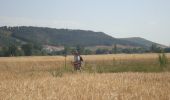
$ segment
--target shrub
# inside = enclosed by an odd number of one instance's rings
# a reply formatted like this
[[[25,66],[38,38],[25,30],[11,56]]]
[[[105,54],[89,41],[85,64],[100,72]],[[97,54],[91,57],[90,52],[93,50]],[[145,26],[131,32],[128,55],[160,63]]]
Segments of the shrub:
[[[160,66],[162,67],[166,67],[168,62],[168,60],[166,55],[163,51],[162,53],[158,55],[159,60],[158,58]]]

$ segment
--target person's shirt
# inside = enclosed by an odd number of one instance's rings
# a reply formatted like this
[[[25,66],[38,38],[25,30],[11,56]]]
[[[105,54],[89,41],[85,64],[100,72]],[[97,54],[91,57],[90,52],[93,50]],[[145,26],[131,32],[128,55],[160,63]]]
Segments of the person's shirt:
[[[80,61],[80,56],[78,55],[74,55],[74,62]]]

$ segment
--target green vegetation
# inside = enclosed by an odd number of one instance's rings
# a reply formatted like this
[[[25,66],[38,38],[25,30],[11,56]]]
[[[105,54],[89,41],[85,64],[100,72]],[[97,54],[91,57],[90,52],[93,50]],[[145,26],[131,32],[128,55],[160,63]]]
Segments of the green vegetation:
[[[159,60],[160,67],[165,68],[163,67],[167,67],[168,63],[168,59],[165,53],[163,51],[160,55],[159,53],[159,58],[158,56]]]
[[[114,41],[116,41],[117,40],[110,36],[109,36],[104,33],[100,32],[87,31],[79,30],[59,29],[48,28],[38,27],[26,27],[22,26],[24,27],[1,27],[0,30],[4,31],[8,31],[11,32],[11,37],[16,38],[23,41],[28,42],[34,42],[43,44],[54,45],[56,46],[61,45],[63,46],[64,45],[74,46],[79,45],[87,46],[100,45],[112,45]]]
[[[137,37],[134,37],[130,38],[121,38],[121,39],[126,41],[129,42],[133,42],[138,44],[145,48],[151,47],[152,45],[160,47],[165,47],[162,45],[158,44],[151,41],[149,41],[143,38]]]
[[[7,47],[3,47],[0,51],[0,56],[23,56],[24,55],[22,50],[20,49],[15,45],[11,45]]]
[[[136,60],[115,60],[113,57],[113,60],[94,61],[89,61],[85,62],[82,68],[82,72],[95,73],[109,73],[126,72],[146,72],[144,73],[151,72],[159,72],[170,71],[170,66],[167,62],[168,59],[167,59],[165,55],[163,53],[162,55],[163,58],[160,59],[162,59],[165,59],[166,58],[166,64],[165,64],[164,60],[163,61],[163,66],[161,65],[160,67],[160,62],[156,59],[146,59],[140,60],[142,59]],[[72,69],[72,65],[69,64],[71,63],[67,63],[67,67],[62,67],[55,70],[48,71],[55,77],[60,77],[64,74],[62,73],[71,73],[76,72]],[[162,67],[165,65],[164,64],[167,66],[166,67]]]
[[[110,61],[104,61],[102,62],[95,62],[95,66],[94,63],[94,62],[89,63],[91,62],[86,63],[85,67],[84,65],[84,70],[88,72],[106,73],[119,72],[161,72],[163,71],[162,67],[161,67],[158,65],[160,64],[155,61],[148,62],[146,61],[144,62],[143,60],[142,62],[134,61],[126,62],[128,61],[118,61],[114,62]]]
[[[3,35],[0,39],[1,42],[3,43],[7,43],[6,40],[9,41],[14,42],[24,43],[22,42],[31,43],[39,43],[43,45],[47,45],[62,46],[66,45],[71,46],[75,46],[79,45],[84,46],[88,46],[105,45],[110,46],[114,44],[123,45],[133,46],[138,47],[146,48],[150,47],[153,43],[153,42],[140,38],[136,39],[131,38],[125,39],[120,39],[114,38],[102,32],[97,32],[81,30],[62,29],[58,29],[41,27],[28,27],[24,26],[18,27],[9,27],[3,26],[5,27],[0,27],[0,36]],[[2,43],[1,45],[3,45]],[[6,42],[3,42],[4,41]]]
[[[24,44],[20,46],[14,45],[5,46],[0,49],[0,56],[6,56],[4,57],[15,56],[27,56],[38,55],[42,55],[40,56],[44,55],[47,55],[46,52],[43,51],[41,46],[38,44],[39,45],[33,44]]]
[[[151,52],[156,53],[160,53],[162,48],[159,47],[162,46],[162,45],[151,42],[142,38],[128,38],[120,39],[114,38],[102,32],[97,32],[80,30],[60,29],[49,28],[41,27],[27,27],[23,26],[19,27],[9,27],[3,26],[5,27],[0,27],[0,56],[22,56],[43,55],[68,55],[72,54],[71,52],[76,49],[82,54],[86,55],[93,54],[107,54],[128,53],[128,54],[135,53],[146,53]],[[48,46],[52,46],[56,47],[58,46],[62,46],[66,49],[62,50],[46,51],[47,50],[43,47],[47,45]],[[97,48],[94,50],[88,49],[85,47],[94,47],[96,46],[109,46],[110,48],[111,49],[105,48]],[[165,48],[164,52],[170,52],[170,48]],[[121,46],[126,46],[122,48],[118,47]],[[67,52],[65,51],[67,48]]]
[[[147,50],[143,48],[118,48],[115,44],[114,48],[110,49],[104,48],[99,48],[94,51],[95,50],[92,50],[88,49],[83,46],[78,45],[74,47],[66,46],[65,45],[63,50],[56,51],[52,51],[48,52],[48,51],[44,49],[42,45],[37,43],[26,43],[28,44],[23,44],[19,46],[13,44],[8,46],[4,46],[0,48],[0,56],[37,56],[54,55],[72,55],[72,52],[76,50],[81,54],[85,55],[98,54],[117,54],[124,53],[129,54],[140,53],[138,54],[144,53],[148,53],[153,52],[151,48],[151,50]],[[162,48],[157,48],[155,53],[161,53]],[[168,49],[169,48],[165,48],[166,52],[168,52],[170,51],[167,51]]]

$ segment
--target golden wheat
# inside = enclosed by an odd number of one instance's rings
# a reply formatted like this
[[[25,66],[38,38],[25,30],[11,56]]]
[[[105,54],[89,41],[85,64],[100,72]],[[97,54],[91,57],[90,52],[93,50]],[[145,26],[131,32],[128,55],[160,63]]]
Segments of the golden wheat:
[[[56,77],[47,70],[54,70],[58,68],[64,66],[64,57],[60,56],[49,56],[45,57],[9,57],[11,58],[6,57],[0,58],[0,100],[140,100],[170,100],[170,72],[154,73],[134,73],[130,72],[126,73],[109,73],[105,74],[89,73],[84,72],[80,73],[64,73],[62,77]],[[98,63],[102,61],[113,60],[124,60],[129,62],[134,60],[141,61],[145,60],[150,61],[157,58],[158,54],[134,54],[130,55],[126,54],[119,54],[115,55],[99,55],[83,56],[85,62],[90,61],[94,63]],[[69,64],[73,58],[72,56],[67,56],[67,64]],[[170,54],[167,54],[168,58],[170,57]]]
[[[0,60],[0,70],[2,71],[9,70],[22,71],[39,70],[55,69],[59,67],[63,67],[65,62],[64,56],[42,56],[38,57],[34,56],[36,57],[1,57]],[[133,62],[135,60],[141,61],[143,60],[148,61],[157,59],[158,54],[115,54],[117,55],[111,54],[113,55],[89,55],[87,56],[83,55],[83,57],[85,61],[86,62],[90,61],[91,62],[95,62],[93,63],[104,61],[112,61],[114,60],[121,61],[125,60],[129,62],[131,61]],[[67,59],[67,63],[70,64],[73,58],[73,56],[68,56]],[[167,54],[168,58],[170,58],[170,54]]]
[[[170,73],[123,73],[101,74],[89,74],[85,73],[71,74],[73,75],[66,74],[62,77],[54,77],[47,73],[37,73],[33,75],[35,76],[28,75],[22,76],[17,76],[6,79],[1,79],[0,86],[0,99],[5,100],[140,100],[169,100],[170,98]],[[13,75],[11,73],[7,73],[5,74],[1,74],[1,77],[5,77],[9,75]]]

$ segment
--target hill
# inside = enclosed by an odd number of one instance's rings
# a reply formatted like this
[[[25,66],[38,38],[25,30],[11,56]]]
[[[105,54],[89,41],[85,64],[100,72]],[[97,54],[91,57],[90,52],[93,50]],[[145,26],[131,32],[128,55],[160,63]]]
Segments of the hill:
[[[63,29],[59,29],[43,27],[28,27],[24,26],[16,27],[9,27],[3,26],[5,27],[0,27],[0,45],[9,45],[10,43],[21,44],[25,42],[34,42],[39,43],[45,45],[61,46],[65,45],[74,46],[78,45],[87,46],[98,46],[100,45],[111,46],[114,44],[122,45],[124,46],[143,47],[150,47],[153,43],[153,42],[140,38],[128,38],[120,39],[112,37],[102,32],[98,32],[83,30],[79,30]]]
[[[162,48],[166,47],[166,46],[153,42],[140,37],[132,37],[128,38],[120,38],[120,40],[125,40],[126,41],[135,43],[142,46],[143,47],[151,47],[152,44],[156,44],[158,47],[162,47]]]

